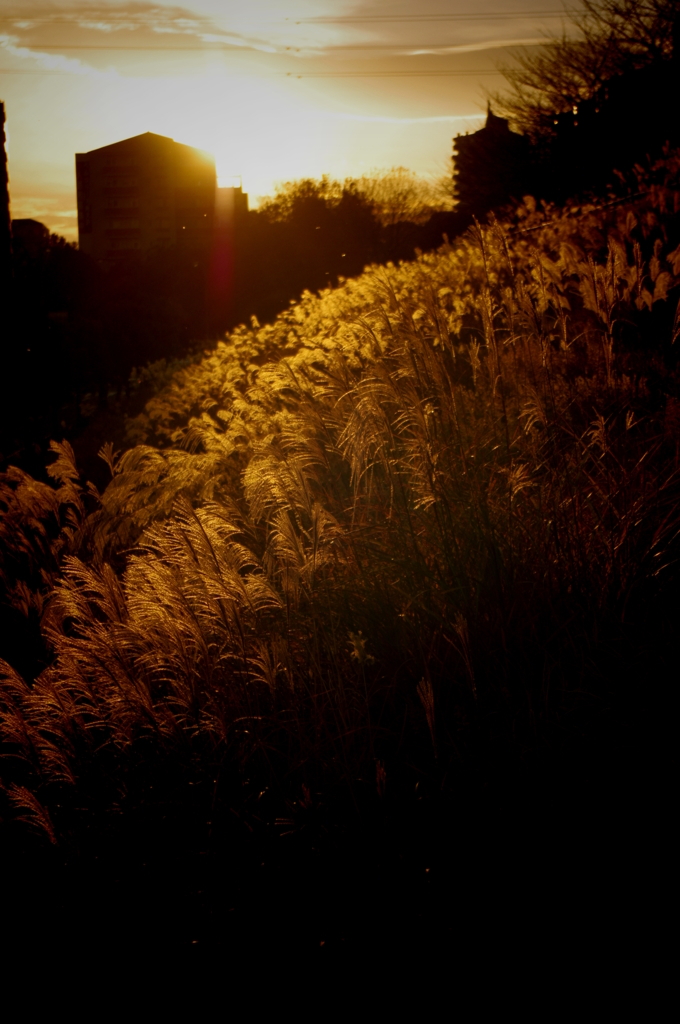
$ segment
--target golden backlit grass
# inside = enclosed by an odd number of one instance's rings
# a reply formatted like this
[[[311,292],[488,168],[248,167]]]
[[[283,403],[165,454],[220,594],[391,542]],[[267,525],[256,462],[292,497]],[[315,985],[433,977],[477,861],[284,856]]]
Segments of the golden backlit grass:
[[[0,494],[5,565],[14,604],[39,615],[53,660],[34,682],[4,665],[1,698],[8,787],[25,816],[54,833],[54,795],[102,775],[117,793],[125,790],[129,764],[155,758],[214,774],[215,765],[236,761],[283,795],[310,788],[384,791],[410,771],[446,773],[463,763],[480,729],[503,749],[530,751],[597,695],[592,669],[600,637],[624,624],[641,599],[651,603],[672,567],[678,529],[678,402],[672,397],[674,321],[680,260],[676,237],[678,158],[670,157],[638,187],[644,195],[606,207],[537,210],[530,202],[508,223],[492,223],[406,265],[368,268],[362,276],[316,296],[308,294],[270,326],[240,327],[200,362],[183,368],[128,427],[133,446],[120,457],[107,450],[113,478],[100,499],[79,485],[66,446],[57,446],[56,491],[11,470]]]

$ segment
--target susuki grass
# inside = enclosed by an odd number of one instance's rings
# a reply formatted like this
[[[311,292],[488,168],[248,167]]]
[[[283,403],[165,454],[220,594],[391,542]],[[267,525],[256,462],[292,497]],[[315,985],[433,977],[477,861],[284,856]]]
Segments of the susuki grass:
[[[608,206],[538,210],[530,202],[506,222],[477,227],[463,238],[409,264],[374,268],[319,296],[307,295],[269,327],[240,328],[197,364],[184,368],[128,428],[134,446],[119,457],[108,450],[112,481],[100,498],[78,485],[66,445],[59,448],[54,491],[11,472],[2,490],[10,599],[39,611],[51,661],[34,681],[3,665],[2,706],[6,787],[22,813],[56,837],[69,791],[95,806],[133,797],[140,764],[170,765],[172,777],[211,776],[226,764],[267,785],[280,801],[314,793],[345,793],[353,800],[378,799],[428,777],[440,787],[481,759],[520,760],[580,729],[617,690],[614,651],[661,605],[663,588],[673,586],[678,530],[678,418],[674,351],[680,254],[677,244],[678,158],[670,156],[637,185],[638,198]]]

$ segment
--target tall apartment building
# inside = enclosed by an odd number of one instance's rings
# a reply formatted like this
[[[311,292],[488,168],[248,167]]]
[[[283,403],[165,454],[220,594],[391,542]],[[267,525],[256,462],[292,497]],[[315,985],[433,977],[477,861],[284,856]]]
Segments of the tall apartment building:
[[[177,246],[198,253],[207,253],[212,245],[215,214],[216,178],[214,159],[208,154],[163,136],[149,132],[89,152],[76,154],[76,167],[79,245],[82,251],[98,260],[116,260],[158,247]]]
[[[4,293],[9,284],[11,272],[11,232],[9,186],[6,146],[5,125],[5,112],[4,103],[0,101],[0,295],[4,302]]]

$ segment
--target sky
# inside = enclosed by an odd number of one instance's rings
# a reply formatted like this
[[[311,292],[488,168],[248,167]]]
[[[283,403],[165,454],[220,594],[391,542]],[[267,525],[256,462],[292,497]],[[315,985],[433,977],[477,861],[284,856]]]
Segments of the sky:
[[[501,88],[504,80],[497,70],[523,47],[532,47],[568,26],[562,0],[184,0],[180,3],[121,0],[0,0],[0,97],[6,104],[12,217],[35,217],[66,238],[76,238],[74,155],[151,130],[215,154],[220,184],[243,184],[253,206],[279,182],[328,174],[341,179],[401,165],[430,178],[449,173],[453,136],[482,126],[489,91]]]

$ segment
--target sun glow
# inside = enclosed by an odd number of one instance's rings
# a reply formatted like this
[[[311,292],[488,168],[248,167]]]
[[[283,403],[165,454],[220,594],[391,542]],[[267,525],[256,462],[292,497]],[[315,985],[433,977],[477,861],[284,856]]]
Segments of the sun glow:
[[[476,126],[477,116],[426,118],[369,117],[319,105],[307,84],[278,77],[228,74],[221,68],[194,75],[118,79],[113,89],[106,82],[94,90],[98,96],[87,101],[93,108],[84,121],[89,122],[87,132],[81,132],[78,148],[82,152],[149,130],[214,154],[220,183],[229,184],[238,176],[252,199],[272,192],[275,182],[304,177],[319,177],[326,173],[340,178],[365,172],[374,167],[403,163],[404,135],[413,139],[414,169],[421,173],[436,173],[450,149],[452,132]]]
[[[270,192],[274,181],[323,174],[335,160],[332,124],[326,116],[296,90],[296,83],[243,76],[235,77],[212,72],[199,78],[182,80],[172,117],[176,120],[174,138],[208,150],[215,155],[219,180],[241,176],[245,190],[255,196]],[[157,118],[162,121],[163,113],[159,109]]]

